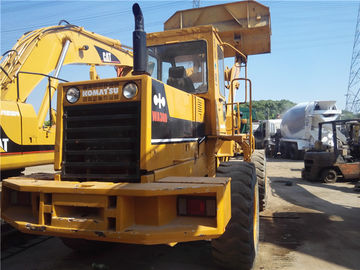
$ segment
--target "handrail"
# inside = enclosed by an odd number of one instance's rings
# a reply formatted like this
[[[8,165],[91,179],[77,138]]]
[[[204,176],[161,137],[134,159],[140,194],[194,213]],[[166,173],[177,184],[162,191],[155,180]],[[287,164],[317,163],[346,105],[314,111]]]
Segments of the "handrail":
[[[20,71],[19,71],[16,76],[17,84],[17,101],[21,100],[20,99],[20,89],[19,85],[20,77],[19,75],[22,74],[26,74],[43,76],[48,78],[48,82],[49,100],[49,113],[50,127],[52,124],[52,120],[51,109],[52,111],[51,104],[51,79],[59,80],[60,81],[64,82],[68,82],[68,81],[57,77],[41,73],[32,72]]]
[[[225,42],[223,42],[219,45],[223,47],[224,45],[227,46],[228,46],[236,52],[239,53],[244,59],[246,63],[247,61],[247,56],[244,54],[239,50],[230,44]]]
[[[68,82],[68,81],[57,77],[41,73],[32,72],[20,71],[19,71],[16,76],[17,82],[17,100],[18,102],[20,98],[19,83],[19,76],[20,74],[24,74],[37,75],[47,77],[53,79],[59,80],[63,82]]]
[[[232,124],[232,135],[234,135],[234,119],[233,114],[234,108],[234,104],[238,104],[238,117],[240,114],[240,109],[239,105],[247,102],[247,89],[245,89],[245,98],[243,102],[234,102],[234,90],[233,83],[236,81],[244,81],[249,84],[249,130],[249,141],[250,149],[252,149],[252,143],[253,145],[252,136],[252,88],[252,84],[250,79],[246,78],[235,78],[231,80],[230,84],[231,98],[231,102],[226,104],[227,106],[231,104],[231,110],[232,120],[231,118]]]

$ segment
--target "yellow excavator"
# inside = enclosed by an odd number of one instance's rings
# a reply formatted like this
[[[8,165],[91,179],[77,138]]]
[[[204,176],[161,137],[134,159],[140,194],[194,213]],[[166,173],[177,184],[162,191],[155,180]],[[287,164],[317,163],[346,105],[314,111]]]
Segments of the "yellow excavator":
[[[135,30],[133,34],[133,72],[130,76],[92,81],[82,81],[59,84],[57,100],[57,122],[55,152],[55,175],[53,181],[22,177],[4,180],[2,187],[1,215],[4,220],[22,232],[62,237],[65,244],[75,249],[85,249],[89,244],[85,240],[139,244],[166,244],[173,246],[178,242],[210,240],[215,261],[224,267],[236,269],[251,269],[257,251],[259,231],[259,209],[266,198],[266,161],[263,152],[256,152],[252,133],[241,133],[239,114],[234,112],[238,102],[249,104],[251,125],[251,112],[252,84],[246,75],[248,55],[270,52],[270,9],[254,1],[245,1],[179,11],[166,21],[164,31],[146,34],[144,30],[144,19],[139,5],[134,3]],[[224,60],[227,56],[236,61],[230,72],[225,70]],[[244,160],[228,160],[240,149]],[[245,77],[240,77],[240,70],[244,71]]]
[[[115,66],[114,75],[125,76],[132,70],[132,49],[123,45],[119,41],[90,32],[81,27],[69,24],[62,25],[62,20],[59,25],[43,28],[24,34],[10,51],[5,52],[1,58],[0,71],[1,102],[0,107],[0,165],[2,178],[11,175],[18,174],[24,167],[52,163],[54,162],[54,152],[56,117],[54,108],[51,108],[51,100],[57,88],[59,82],[65,82],[59,77],[62,66],[70,64],[82,64],[90,66],[90,79],[98,79],[95,66],[104,65],[110,65]],[[39,84],[45,78],[47,86],[43,93],[41,105],[37,113],[32,103],[26,101]],[[45,123],[47,113],[49,120]],[[75,73],[76,66],[72,66]]]

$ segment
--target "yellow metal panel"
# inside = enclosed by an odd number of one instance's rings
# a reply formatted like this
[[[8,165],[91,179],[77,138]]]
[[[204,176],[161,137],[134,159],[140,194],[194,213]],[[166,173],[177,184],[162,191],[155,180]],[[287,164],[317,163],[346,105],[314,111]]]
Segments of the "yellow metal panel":
[[[193,95],[187,93],[183,91],[170,86],[164,85],[165,87],[166,99],[167,100],[170,117],[182,119],[190,121],[194,121],[193,112],[194,105],[193,104]]]
[[[19,104],[19,109],[22,116],[22,128],[23,140],[23,144],[28,145],[35,145],[39,144],[38,139],[37,129],[36,113],[34,110],[33,106],[29,104]]]
[[[0,125],[6,134],[8,138],[0,138],[3,139],[10,139],[14,142],[18,144],[21,144],[21,133],[19,132],[21,123],[20,117],[20,113],[18,108],[17,103],[0,100]],[[7,145],[8,141],[2,141],[1,144],[2,146],[0,150],[2,152],[4,152],[5,148],[5,142]]]
[[[151,119],[152,103],[152,98],[151,91],[147,91],[146,88],[151,90],[151,81],[149,77],[147,83],[144,82],[142,89],[141,116],[141,136],[140,167],[145,170],[150,171],[171,166],[183,162],[193,159],[200,154],[197,142],[186,143],[153,145],[151,143],[151,127],[152,123]],[[165,85],[165,88],[170,117],[182,119],[190,121],[203,122],[205,113],[204,102],[203,98],[196,97],[185,92]],[[180,175],[188,175],[187,173],[183,173]],[[200,173],[195,175],[201,175]]]
[[[79,227],[78,229],[72,228],[49,226],[40,225],[19,221],[9,223],[14,227],[22,232],[43,235],[46,230],[46,235],[52,235],[60,237],[70,237],[81,238],[90,240],[115,242],[150,245],[159,244],[166,244],[174,242],[183,242],[205,240],[219,237],[224,232],[216,227],[216,220],[205,218],[198,218],[178,217],[171,223],[158,228],[149,226],[139,225],[135,225],[127,227],[126,230],[119,232],[108,231],[102,232],[91,230],[87,230]],[[9,216],[2,215],[7,222],[9,217]],[[202,225],[197,224],[202,223]]]
[[[55,193],[52,197],[53,204],[66,206],[67,205],[77,206],[98,207],[108,207],[107,204],[108,206],[107,196],[89,195],[84,194],[80,195],[74,196],[70,194],[59,194]]]
[[[135,208],[134,197],[124,196],[118,196],[117,199],[117,216],[119,217],[119,221],[116,224],[116,230],[119,231],[123,230],[135,222]]]
[[[165,177],[176,175],[186,176],[190,176],[193,170],[194,164],[195,162],[192,158],[191,160],[185,161],[178,164],[175,164],[171,166],[169,166],[165,168],[159,169],[154,171],[155,179],[155,181],[159,179],[161,179]]]
[[[233,141],[222,141],[222,142],[221,146],[216,155],[218,157],[226,157],[224,156],[230,157],[234,156],[234,146],[235,142]]]
[[[56,121],[57,125],[56,131],[55,142],[55,157],[54,166],[55,170],[61,170],[62,159],[63,139],[63,131],[64,133],[63,127],[64,129],[63,122],[64,111],[63,106],[65,93],[64,92],[63,86],[64,85],[60,84],[59,85],[57,93],[57,117]]]
[[[216,28],[223,42],[227,42],[238,48],[247,55],[270,52],[270,37],[271,33],[270,26],[270,15],[269,8],[260,4],[255,1],[243,1],[241,2],[229,3],[193,9],[178,11],[164,23],[164,30],[179,29],[204,25],[211,25]],[[234,51],[229,50],[224,53],[227,57],[235,55]]]
[[[54,160],[54,154],[53,150],[48,152],[38,153],[22,154],[22,153],[10,155],[1,156],[0,158],[1,166],[1,170],[8,170],[17,169],[23,167],[34,166],[48,163],[52,160]],[[21,164],[21,167],[19,167],[19,164]]]
[[[147,211],[150,209],[157,209],[159,206],[158,202],[157,197],[138,197],[140,198],[135,198],[135,212],[137,213],[135,217],[135,223],[137,224],[150,225],[158,225],[158,213],[155,211]]]
[[[78,237],[87,239],[128,243],[159,244],[207,239],[215,238],[222,234],[229,219],[230,203],[229,197],[230,183],[229,178],[189,177],[171,177],[162,179],[158,183],[144,184],[122,184],[90,182],[83,183],[55,181],[41,181],[21,179],[11,179],[3,181],[2,204],[2,218],[23,232],[31,233],[53,235],[65,237]],[[217,200],[217,217],[183,217],[177,216],[176,204],[178,195],[201,196],[214,196]],[[25,194],[25,200],[19,205],[12,198],[14,194],[16,199]],[[34,212],[32,203],[40,210]],[[39,205],[36,198],[40,191]],[[22,191],[16,193],[16,189]]]
[[[135,198],[135,213],[136,211],[135,222],[137,224],[160,226],[166,224],[172,220],[176,217],[176,196],[162,196],[160,197],[155,197],[145,198],[141,197]],[[155,211],[151,209],[156,209]]]
[[[39,217],[38,215],[39,221],[37,222],[41,225],[44,225],[44,218],[43,214],[44,210],[44,194],[42,193],[40,193],[39,208]]]
[[[54,130],[39,129],[37,126],[36,114],[31,104],[16,103],[1,101],[1,126],[7,136],[6,138],[1,138],[1,142],[0,146],[4,146],[0,150],[1,152],[5,152],[6,147],[6,152],[11,151],[7,154],[1,154],[1,158],[0,162],[1,166],[1,170],[5,170],[16,169],[28,166],[32,166],[49,163],[53,162],[54,158],[53,150],[44,150],[40,148],[35,148],[30,150],[26,149],[22,150],[21,145],[31,145],[35,146],[42,145],[52,145],[55,137]],[[12,147],[12,150],[8,149],[11,143]],[[20,120],[20,116],[22,116],[22,121]]]
[[[134,196],[144,196],[144,197],[172,195],[186,193],[200,193],[205,191],[208,192],[215,192],[219,188],[218,184],[213,184],[209,186],[203,186],[205,185],[190,182],[185,184],[185,183],[180,186],[176,183],[148,183],[140,184],[122,183],[100,182],[84,182],[58,181],[39,180],[28,178],[23,178],[19,177],[15,179],[9,179],[3,181],[3,185],[18,191],[29,192],[39,192],[40,190],[45,193],[63,193],[74,194],[74,196],[81,194],[96,194],[100,195],[105,194],[109,196],[111,195]]]
[[[225,189],[223,193],[217,193],[217,197],[218,207],[219,209],[223,209],[223,211],[218,211],[217,222],[218,227],[223,228],[224,228],[224,232],[228,222],[230,221],[231,217],[231,185],[226,185]]]
[[[96,219],[89,219],[85,220],[79,217],[80,218],[66,218],[54,217],[51,219],[51,223],[53,227],[65,228],[69,227],[70,223],[73,231],[74,230],[85,228],[88,230],[106,230],[106,223],[103,221]]]
[[[152,82],[149,76],[146,76],[143,81],[141,91],[142,91],[141,110],[141,124],[140,137],[141,135],[140,144],[140,168],[145,169],[143,170],[151,171],[150,160],[159,150],[158,148],[150,149],[147,147],[151,145],[151,127],[152,119],[151,121],[152,95],[150,89],[152,89]]]

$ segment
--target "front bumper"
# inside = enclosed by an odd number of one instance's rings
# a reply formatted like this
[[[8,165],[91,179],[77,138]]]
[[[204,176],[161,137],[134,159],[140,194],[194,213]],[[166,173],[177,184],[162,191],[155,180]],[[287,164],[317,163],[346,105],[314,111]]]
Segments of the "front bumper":
[[[23,178],[10,179],[2,181],[2,218],[16,228],[22,232],[72,238],[139,244],[163,244],[216,238],[222,234],[231,216],[230,180],[226,178],[192,177],[166,177],[156,182],[140,184],[127,183],[51,181]],[[210,196],[216,198],[216,217],[201,217],[179,216],[177,212],[177,196]]]

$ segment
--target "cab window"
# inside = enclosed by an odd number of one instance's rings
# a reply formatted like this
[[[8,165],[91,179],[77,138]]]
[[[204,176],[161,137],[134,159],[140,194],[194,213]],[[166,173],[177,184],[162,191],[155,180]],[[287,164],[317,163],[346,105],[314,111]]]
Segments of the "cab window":
[[[218,70],[219,82],[219,86],[220,94],[225,97],[225,86],[224,69],[225,71],[224,62],[224,54],[220,46],[218,45],[217,49],[218,55]]]
[[[199,41],[186,42],[154,46],[149,47],[149,66],[157,69],[157,71],[153,70],[150,74],[157,79],[169,85],[192,94],[204,93],[208,91],[207,68],[206,41],[201,40]]]

